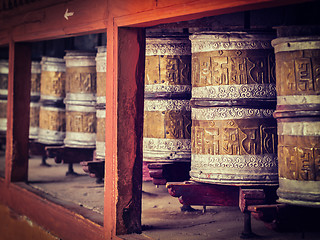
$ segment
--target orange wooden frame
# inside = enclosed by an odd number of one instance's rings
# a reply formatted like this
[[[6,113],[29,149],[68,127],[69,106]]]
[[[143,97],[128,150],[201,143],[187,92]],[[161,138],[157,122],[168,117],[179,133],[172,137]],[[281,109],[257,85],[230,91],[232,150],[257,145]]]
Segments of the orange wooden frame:
[[[68,1],[58,0],[50,0],[37,2],[6,12],[0,12],[0,45],[9,44],[9,55],[8,112],[6,163],[6,171],[5,178],[0,180],[0,201],[18,212],[27,216],[62,239],[118,239],[117,235],[135,231],[141,229],[141,194],[142,132],[144,57],[144,27],[152,26],[157,24],[188,20],[220,14],[305,2],[306,0],[248,0],[242,1],[226,0],[142,0],[138,2],[133,0],[124,0],[120,1],[106,0],[85,1],[79,0]],[[29,188],[27,184],[28,152],[28,143],[30,83],[30,45],[26,42],[65,37],[103,31],[107,31],[106,124],[106,171],[105,176],[104,222],[103,226],[87,218],[88,212],[73,205],[63,206],[58,202],[54,202],[51,198]],[[63,16],[67,9],[75,14],[67,20]],[[48,216],[40,215],[44,211]]]

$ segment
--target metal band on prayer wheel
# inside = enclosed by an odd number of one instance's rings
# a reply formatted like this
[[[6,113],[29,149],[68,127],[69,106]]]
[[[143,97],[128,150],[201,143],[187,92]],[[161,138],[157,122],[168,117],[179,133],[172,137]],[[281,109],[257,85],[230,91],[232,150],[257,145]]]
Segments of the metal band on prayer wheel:
[[[297,33],[293,27],[285,27],[282,29],[278,29],[278,33],[286,33],[271,42],[275,49],[277,72],[276,70],[277,82],[277,109],[274,115],[278,123],[278,133],[279,143],[278,147],[279,157],[279,188],[277,191],[279,202],[305,206],[320,206],[320,101],[320,84],[319,80],[320,58],[320,36],[289,36],[293,32]],[[310,29],[307,26],[305,30]]]
[[[8,86],[8,72],[9,70],[8,65],[8,61],[6,60],[0,60],[0,131],[5,132],[6,132],[7,128],[7,104]]]
[[[66,105],[66,137],[64,141],[65,146],[79,148],[95,148],[96,134],[96,113],[95,109],[96,99],[96,70],[95,53],[93,52],[77,51],[68,51],[65,57],[66,63],[66,97],[64,101]]]
[[[144,161],[171,162],[190,162],[191,151],[190,144],[191,110],[189,106],[191,89],[190,81],[191,47],[189,39],[185,36],[174,36],[170,37],[163,37],[147,38],[146,43],[145,93],[144,110],[144,128],[143,149]]]
[[[190,176],[193,180],[207,183],[241,185],[269,185],[278,184],[276,145],[276,122],[272,117],[276,103],[276,97],[274,72],[274,56],[271,44],[272,35],[268,34],[240,32],[201,32],[190,36],[192,47],[192,130],[191,135],[192,151]]]

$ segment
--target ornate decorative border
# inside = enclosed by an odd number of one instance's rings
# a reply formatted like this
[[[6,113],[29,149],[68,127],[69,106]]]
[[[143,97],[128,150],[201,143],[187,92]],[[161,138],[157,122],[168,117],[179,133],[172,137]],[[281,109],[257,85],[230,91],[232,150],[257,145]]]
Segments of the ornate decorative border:
[[[312,49],[315,50],[320,50],[320,37],[318,36],[310,36],[308,37],[285,37],[279,38],[272,40],[272,45],[275,49],[275,53],[282,52],[287,52],[292,51]]]
[[[188,38],[182,39],[170,38],[166,37],[168,38],[147,38],[146,41],[146,56],[159,55],[191,55],[191,44]]]
[[[223,85],[215,86],[193,87],[192,90],[192,98],[204,98],[224,100],[239,99],[261,98],[276,99],[276,84],[244,84],[242,85]]]
[[[191,171],[203,171],[207,172],[209,171],[213,173],[215,172],[220,173],[226,173],[230,172],[230,168],[234,172],[239,171],[264,170],[268,169],[268,173],[272,168],[272,172],[277,173],[278,169],[277,157],[276,154],[252,155],[204,155],[192,154]]]
[[[167,100],[145,100],[144,103],[144,111],[159,111],[178,110],[182,110],[191,111],[190,101],[188,100],[175,100],[169,99]]]
[[[263,49],[272,49],[271,41],[274,37],[273,35],[269,34],[240,32],[201,32],[193,34],[190,38],[192,45],[192,53],[203,52],[215,51],[222,50],[240,50]]]
[[[270,109],[261,109],[247,108],[233,107],[235,108],[229,107],[208,107],[206,108],[192,108],[191,116],[192,120],[214,120],[235,119],[260,118],[272,118],[274,110]]]
[[[312,122],[279,122],[277,123],[278,135],[300,136],[319,136],[320,138],[320,121],[316,121]]]
[[[145,85],[145,92],[148,93],[157,93],[161,92],[168,93],[190,93],[191,91],[191,85],[168,85],[154,84],[152,85]]]
[[[45,71],[60,72],[64,72],[66,71],[66,67],[65,60],[61,58],[46,57],[42,57],[42,59],[40,63],[41,65],[41,71]]]
[[[320,104],[320,96],[318,95],[288,95],[286,96],[277,96],[277,104],[280,105],[292,105],[309,104]]]

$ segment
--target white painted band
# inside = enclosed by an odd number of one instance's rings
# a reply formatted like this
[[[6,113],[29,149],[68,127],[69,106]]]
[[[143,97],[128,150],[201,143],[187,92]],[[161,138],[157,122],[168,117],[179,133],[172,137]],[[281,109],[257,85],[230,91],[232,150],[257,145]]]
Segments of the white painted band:
[[[277,128],[278,134],[279,135],[298,136],[320,136],[320,121],[311,122],[307,122],[306,121],[302,122],[278,122]]]

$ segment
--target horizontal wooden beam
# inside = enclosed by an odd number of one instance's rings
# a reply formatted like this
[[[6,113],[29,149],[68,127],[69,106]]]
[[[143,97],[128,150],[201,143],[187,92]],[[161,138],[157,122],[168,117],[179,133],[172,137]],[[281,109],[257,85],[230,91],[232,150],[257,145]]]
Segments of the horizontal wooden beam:
[[[93,239],[100,240],[104,239],[104,235],[102,223],[103,216],[88,209],[81,207],[76,204],[56,199],[47,194],[35,189],[24,183],[10,184],[8,187],[5,183],[4,180],[0,178],[0,202],[15,210],[19,214],[27,216],[33,221],[40,225],[44,228],[48,230],[54,235],[66,240],[71,239]]]

